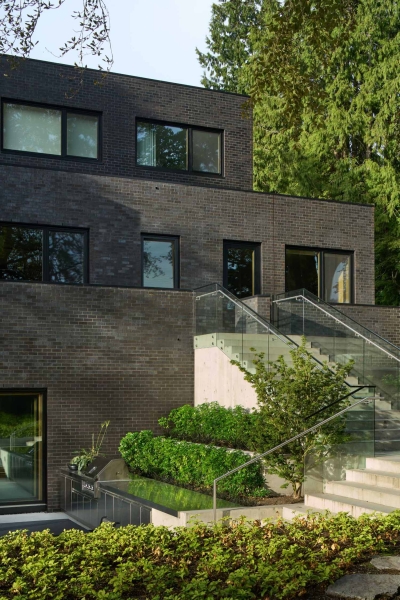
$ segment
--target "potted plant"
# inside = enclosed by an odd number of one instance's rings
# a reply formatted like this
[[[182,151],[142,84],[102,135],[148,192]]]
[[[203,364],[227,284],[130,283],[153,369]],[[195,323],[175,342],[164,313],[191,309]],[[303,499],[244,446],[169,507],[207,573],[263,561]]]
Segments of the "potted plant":
[[[88,449],[83,448],[72,458],[71,462],[68,466],[71,471],[81,471],[95,458],[101,455],[100,450],[105,438],[110,421],[106,421],[101,424],[99,432],[95,440],[95,434],[92,434],[92,446]]]

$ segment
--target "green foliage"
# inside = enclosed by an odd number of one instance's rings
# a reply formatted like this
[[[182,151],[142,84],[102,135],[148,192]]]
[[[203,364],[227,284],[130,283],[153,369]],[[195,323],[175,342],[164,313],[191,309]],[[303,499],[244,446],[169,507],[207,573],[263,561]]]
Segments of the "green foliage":
[[[119,449],[124,460],[133,471],[151,477],[155,477],[178,485],[189,486],[207,492],[211,491],[214,479],[249,460],[249,456],[240,451],[230,451],[224,448],[218,448],[201,444],[195,444],[161,436],[155,437],[151,431],[147,430],[135,433],[129,433],[122,439]],[[228,499],[235,499],[245,496],[267,496],[269,492],[265,490],[261,464],[253,464],[219,482],[218,487],[218,492]]]
[[[67,531],[56,537],[47,531],[28,534],[22,530],[0,538],[0,599],[5,600],[122,600],[151,598],[155,600],[175,600],[179,598],[250,600],[262,599],[289,600],[305,594],[310,587],[321,584],[325,587],[346,572],[358,561],[368,559],[378,552],[394,553],[400,542],[400,512],[396,511],[387,516],[364,516],[356,520],[344,513],[333,517],[318,514],[291,522],[268,523],[262,528],[258,522],[221,523],[214,526],[198,523],[189,528],[171,529],[151,526],[115,528],[105,523],[91,533],[74,530]]]
[[[255,374],[249,372],[237,362],[232,360],[240,369],[256,391],[260,414],[254,433],[254,442],[259,452],[263,452],[285,441],[338,412],[349,401],[345,401],[329,406],[349,394],[345,381],[351,370],[353,362],[344,365],[336,364],[332,371],[326,363],[320,367],[305,347],[306,341],[304,337],[301,346],[290,352],[292,366],[288,365],[282,355],[276,362],[264,362],[264,354],[258,354],[253,362],[256,368]],[[299,497],[301,493],[301,486],[304,479],[304,460],[310,452],[316,461],[323,460],[332,445],[345,442],[345,417],[334,420],[321,428],[286,446],[284,450],[273,453],[265,458],[267,470],[280,476],[292,484],[294,496]],[[310,416],[321,409],[325,409],[322,413]]]
[[[222,0],[213,13],[208,42],[209,53],[199,57],[200,63],[211,68],[211,78],[203,78],[203,85],[249,93],[254,110],[254,162],[255,186],[256,190],[374,204],[376,208],[377,301],[382,304],[400,304],[400,244],[399,240],[400,216],[400,129],[398,115],[400,110],[398,57],[400,53],[400,5],[391,0],[296,0],[249,2],[256,11],[256,18],[241,25],[225,15],[238,15],[238,0]]]
[[[255,449],[252,440],[252,432],[258,417],[258,413],[250,413],[241,406],[230,408],[222,407],[216,402],[202,404],[196,407],[185,405],[171,411],[168,416],[160,419],[159,423],[166,431],[168,435],[174,438],[198,443],[213,444],[219,446],[227,446],[231,448],[250,450]]]
[[[4,412],[0,412],[0,438],[7,438],[13,434],[17,437],[34,437],[34,423],[32,418],[29,414],[20,416]]]
[[[88,464],[97,457],[101,455],[100,451],[110,423],[110,421],[106,421],[101,424],[99,432],[95,440],[95,434],[92,434],[92,446],[88,449],[82,448],[78,453],[78,454],[71,459],[71,464],[76,464],[79,471],[85,469]]]

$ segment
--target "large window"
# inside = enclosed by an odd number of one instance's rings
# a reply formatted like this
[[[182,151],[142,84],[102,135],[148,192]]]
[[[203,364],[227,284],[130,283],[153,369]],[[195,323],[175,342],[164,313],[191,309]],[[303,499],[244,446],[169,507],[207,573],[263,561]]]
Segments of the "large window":
[[[142,287],[179,288],[179,238],[171,236],[164,236],[142,235]]]
[[[295,248],[286,248],[286,280],[285,284],[286,292],[304,288],[326,301],[336,303],[352,303],[352,253],[336,251]]]
[[[63,157],[94,159],[99,159],[99,115],[72,110],[17,102],[3,101],[2,106],[2,149],[6,151],[33,153]]]
[[[9,224],[0,224],[0,280],[7,281],[29,281],[78,284],[88,283],[87,267],[88,261],[87,257],[88,249],[87,231],[48,227],[37,227]]]
[[[260,293],[260,244],[245,242],[236,242],[224,241],[224,274],[223,272],[224,285],[228,290],[239,298],[255,295]]]
[[[137,165],[141,166],[184,171],[192,171],[200,173],[221,174],[221,141],[222,135],[220,131],[216,131],[169,124],[164,124],[139,120],[137,124]]]

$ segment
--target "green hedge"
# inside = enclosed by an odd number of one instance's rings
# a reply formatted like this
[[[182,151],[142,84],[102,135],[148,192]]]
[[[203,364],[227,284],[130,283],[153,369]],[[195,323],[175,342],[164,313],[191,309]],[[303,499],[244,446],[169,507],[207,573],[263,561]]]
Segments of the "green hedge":
[[[168,416],[160,419],[159,424],[166,430],[167,434],[173,438],[206,444],[210,443],[215,445],[247,450],[253,450],[252,434],[259,416],[257,412],[250,413],[240,406],[233,408],[225,408],[214,402],[202,404],[196,407],[185,405],[170,412]]]
[[[206,491],[212,489],[213,480],[219,476],[249,460],[249,456],[238,450],[232,451],[222,448],[190,443],[160,436],[156,438],[151,431],[146,430],[136,433],[129,433],[122,439],[119,450],[123,458],[134,472],[163,479],[179,485],[185,485]],[[269,491],[265,489],[262,473],[262,468],[259,463],[255,463],[219,482],[218,491],[227,497],[235,499],[241,496],[267,496]]]
[[[400,542],[400,512],[396,511],[387,516],[364,516],[357,520],[343,513],[332,518],[320,515],[307,519],[299,519],[292,523],[280,522],[262,527],[256,524],[240,523],[213,526],[197,524],[191,528],[168,529],[164,527],[143,526],[114,529],[110,524],[104,524],[89,535],[77,530],[67,531],[55,538],[47,531],[34,533],[15,532],[0,538],[0,600],[128,600],[137,599],[168,600],[189,599],[206,600],[211,598],[241,600],[271,599],[286,600],[302,597],[318,585],[324,590],[331,582],[352,569],[355,562],[368,559],[378,552],[396,553]]]

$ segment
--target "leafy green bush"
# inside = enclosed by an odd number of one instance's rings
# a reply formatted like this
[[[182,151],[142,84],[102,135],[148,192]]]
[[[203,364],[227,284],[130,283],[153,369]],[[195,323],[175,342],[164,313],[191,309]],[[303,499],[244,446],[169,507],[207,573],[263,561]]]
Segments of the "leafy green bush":
[[[137,433],[129,433],[122,439],[119,450],[123,458],[134,472],[159,478],[180,485],[187,485],[204,491],[211,490],[214,479],[249,460],[249,456],[240,451],[230,451],[224,448],[218,448],[201,444],[195,444],[164,437],[154,437],[151,431],[145,430]],[[243,496],[266,496],[270,493],[264,486],[261,464],[255,463],[219,482],[218,491],[228,497],[234,499]]]
[[[6,438],[14,434],[18,437],[33,437],[34,433],[34,423],[31,416],[29,414],[20,416],[11,414],[4,412],[0,412],[0,438]]]
[[[252,434],[258,417],[258,413],[249,413],[241,406],[226,408],[221,406],[216,402],[202,404],[196,407],[185,405],[171,411],[168,416],[160,419],[159,423],[166,431],[168,435],[174,438],[198,443],[213,444],[237,449],[252,450],[254,445],[252,441]]]
[[[357,520],[343,513],[330,518],[324,515],[315,515],[308,519],[297,519],[292,523],[281,521],[261,527],[257,522],[250,524],[243,522],[219,524],[212,527],[199,523],[190,528],[169,529],[151,526],[115,528],[105,523],[90,534],[75,530],[67,531],[55,538],[48,531],[35,533],[15,532],[0,538],[0,600],[122,600],[151,598],[155,600],[204,599],[213,598],[239,600],[271,599],[288,600],[305,595],[311,586],[322,585],[321,589],[351,569],[354,563],[367,559],[378,552],[393,552],[400,544],[400,512],[396,511],[387,516],[363,516]]]

